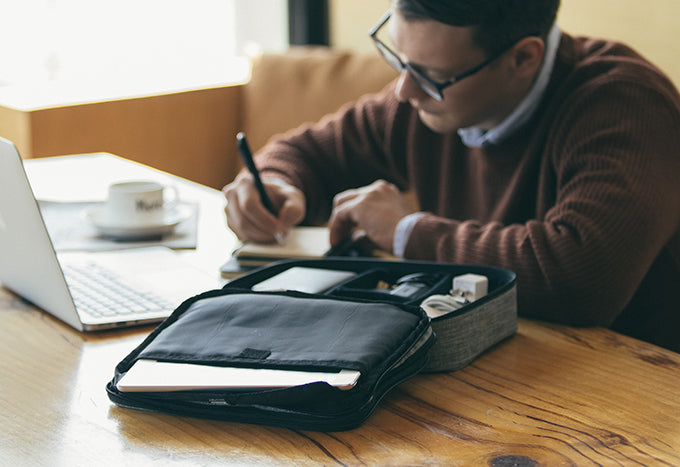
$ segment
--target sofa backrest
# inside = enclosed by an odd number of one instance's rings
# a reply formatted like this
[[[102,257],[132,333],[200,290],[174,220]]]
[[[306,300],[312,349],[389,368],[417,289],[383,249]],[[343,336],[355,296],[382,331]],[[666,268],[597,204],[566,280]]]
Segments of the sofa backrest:
[[[399,75],[377,54],[362,54],[334,50],[324,47],[294,47],[284,54],[264,54],[254,59],[251,78],[243,89],[243,126],[254,152],[263,146],[270,137],[296,127],[305,122],[318,120],[323,116],[336,110],[344,104],[368,93],[377,92]]]

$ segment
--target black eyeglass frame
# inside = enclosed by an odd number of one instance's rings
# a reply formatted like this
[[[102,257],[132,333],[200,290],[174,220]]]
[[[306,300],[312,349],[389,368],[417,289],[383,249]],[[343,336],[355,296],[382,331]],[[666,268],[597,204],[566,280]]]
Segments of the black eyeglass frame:
[[[425,75],[408,63],[406,63],[398,56],[399,55],[376,36],[378,32],[390,18],[392,14],[392,10],[388,10],[378,23],[369,30],[369,35],[381,55],[387,62],[391,66],[400,73],[407,70],[421,89],[431,97],[438,101],[444,101],[443,90],[452,85],[464,79],[477,73],[497,59],[511,48],[514,44],[507,48],[502,50],[488,58],[478,65],[443,82],[439,82]]]

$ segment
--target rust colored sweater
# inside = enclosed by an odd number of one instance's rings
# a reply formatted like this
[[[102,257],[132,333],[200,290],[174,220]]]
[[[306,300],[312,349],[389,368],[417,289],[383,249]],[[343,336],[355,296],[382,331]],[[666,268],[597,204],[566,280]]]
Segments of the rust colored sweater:
[[[301,188],[308,197],[308,223],[324,223],[329,216],[332,198],[337,192],[382,178],[415,193],[425,215],[416,224],[405,249],[406,258],[457,263],[495,265],[517,272],[520,316],[575,325],[600,325],[680,352],[680,97],[668,79],[629,48],[615,43],[563,35],[550,84],[532,120],[502,144],[483,148],[464,147],[457,133],[435,134],[422,124],[412,107],[394,98],[394,83],[375,96],[368,96],[313,125],[306,125],[273,140],[257,155],[264,174],[281,177]]]

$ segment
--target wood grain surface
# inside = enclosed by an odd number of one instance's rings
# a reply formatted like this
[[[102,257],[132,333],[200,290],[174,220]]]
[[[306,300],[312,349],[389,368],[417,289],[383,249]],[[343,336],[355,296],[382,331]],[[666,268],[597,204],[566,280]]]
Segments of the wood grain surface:
[[[419,375],[389,393],[364,425],[352,431],[332,433],[305,432],[278,428],[204,420],[126,409],[110,404],[104,389],[117,362],[141,341],[150,328],[89,335],[78,333],[0,288],[0,375],[0,465],[213,465],[489,465],[493,466],[572,465],[680,465],[680,356],[604,329],[578,329],[521,320],[518,334],[492,349],[465,369],[453,373]]]
[[[574,328],[520,319],[518,333],[481,356],[469,366],[454,373],[418,375],[389,392],[363,426],[347,432],[321,433],[197,419],[121,408],[109,402],[104,385],[112,378],[115,365],[145,338],[151,327],[85,335],[70,328],[0,287],[0,466],[71,466],[340,465],[473,465],[504,466],[680,465],[680,355],[602,328]],[[183,253],[187,259],[216,270],[231,249],[234,239],[223,234],[222,194],[175,178],[184,199],[197,200],[201,206],[198,249]],[[39,186],[54,183],[55,192],[86,186],[68,178],[85,175],[66,161],[102,166],[87,177],[118,175],[148,178],[151,170],[108,155],[94,158],[38,160],[30,161],[32,182]]]

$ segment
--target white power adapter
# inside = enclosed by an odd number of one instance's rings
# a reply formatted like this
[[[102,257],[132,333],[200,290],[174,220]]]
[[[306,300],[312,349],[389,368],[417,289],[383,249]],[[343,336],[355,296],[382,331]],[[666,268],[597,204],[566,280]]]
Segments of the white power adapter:
[[[461,295],[469,301],[473,301],[485,296],[488,292],[488,277],[476,274],[469,273],[463,275],[454,277],[452,284],[452,296]]]
[[[450,294],[446,295],[433,295],[425,299],[421,304],[422,307],[430,318],[441,316],[457,309],[484,296],[488,293],[488,278],[484,276],[476,274],[470,273],[454,277]]]

